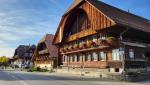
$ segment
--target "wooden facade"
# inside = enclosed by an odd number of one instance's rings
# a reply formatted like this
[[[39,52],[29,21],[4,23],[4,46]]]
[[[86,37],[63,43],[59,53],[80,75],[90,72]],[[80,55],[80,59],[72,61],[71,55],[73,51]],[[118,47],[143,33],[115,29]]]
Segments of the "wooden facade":
[[[146,60],[146,59],[150,59],[148,55],[149,53],[147,49],[150,43],[150,42],[147,37],[146,39],[144,36],[150,36],[150,28],[149,30],[150,24],[146,19],[140,17],[121,10],[106,4],[100,1],[96,0],[75,0],[74,4],[73,4],[63,16],[56,33],[54,38],[53,43],[54,44],[59,47],[59,58],[57,59],[60,59],[59,65],[66,67],[81,68],[100,68],[111,69],[109,68],[120,69],[125,70],[125,68],[132,68],[131,64],[137,68],[143,68],[142,63],[147,61]],[[131,62],[130,64],[125,62]],[[137,35],[136,34],[136,33],[141,33]],[[143,66],[146,68],[146,65]],[[139,23],[138,25],[135,23]],[[138,38],[135,36],[139,36]]]
[[[43,36],[45,37],[41,39],[37,46],[33,56],[33,60],[36,68],[37,67],[38,67],[50,70],[56,67],[57,65],[57,53],[58,55],[57,51],[58,51],[56,47],[53,45],[52,46],[52,41],[54,36],[50,34],[46,34],[46,36]]]

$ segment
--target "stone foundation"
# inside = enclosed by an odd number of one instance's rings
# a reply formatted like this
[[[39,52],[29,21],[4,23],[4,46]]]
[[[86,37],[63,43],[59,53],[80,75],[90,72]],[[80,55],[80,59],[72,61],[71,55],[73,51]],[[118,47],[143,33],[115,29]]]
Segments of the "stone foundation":
[[[122,79],[120,74],[119,73],[118,71],[117,73],[115,72],[113,73],[108,71],[111,69],[107,68],[103,69],[93,68],[72,68],[64,67],[62,68],[57,70],[58,73],[64,73],[70,75],[75,75],[88,77],[99,78],[107,78],[115,80],[121,80]]]

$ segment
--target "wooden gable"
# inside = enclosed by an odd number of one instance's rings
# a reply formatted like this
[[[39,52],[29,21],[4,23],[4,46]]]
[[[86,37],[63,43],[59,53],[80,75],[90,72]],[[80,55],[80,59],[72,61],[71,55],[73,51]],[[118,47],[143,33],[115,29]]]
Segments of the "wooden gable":
[[[85,1],[83,0],[82,2],[78,3],[80,5],[75,5],[77,6],[73,8],[75,9],[72,8],[70,12],[69,10],[69,14],[67,10],[67,14],[64,15],[59,26],[54,39],[53,43],[56,44],[60,43],[65,40],[70,41],[76,40],[76,39],[91,35],[96,33],[95,29],[96,30],[98,29],[100,30],[105,28],[110,27],[116,24],[115,23],[112,19],[111,19],[105,15],[105,14],[100,11],[86,0]],[[73,24],[67,22],[70,22],[74,21],[75,20],[71,20],[70,18],[70,21],[69,20],[70,17],[74,17],[75,15],[74,13],[78,12],[78,10],[81,10],[85,12],[87,16],[89,21],[88,22],[86,25],[86,30],[81,31],[77,33],[70,35],[67,36],[69,37],[65,37],[66,33],[72,28],[66,26],[71,25]]]
[[[86,12],[90,21],[91,27],[89,28],[94,29],[103,29],[111,26],[115,24],[115,22],[111,19],[105,15],[105,14],[100,11],[95,7],[87,1],[88,2],[86,2],[82,5],[79,7],[82,9]]]

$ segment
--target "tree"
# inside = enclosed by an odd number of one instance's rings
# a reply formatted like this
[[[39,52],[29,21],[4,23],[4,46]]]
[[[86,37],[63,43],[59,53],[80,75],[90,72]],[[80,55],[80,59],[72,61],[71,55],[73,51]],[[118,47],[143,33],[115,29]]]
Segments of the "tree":
[[[8,65],[9,61],[9,58],[5,57],[7,56],[4,56],[0,57],[0,65],[4,65],[4,66]]]

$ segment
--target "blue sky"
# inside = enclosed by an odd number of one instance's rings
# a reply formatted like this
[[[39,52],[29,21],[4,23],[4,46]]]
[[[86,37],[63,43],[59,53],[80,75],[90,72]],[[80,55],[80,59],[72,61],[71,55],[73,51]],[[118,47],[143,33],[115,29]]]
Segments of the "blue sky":
[[[19,45],[22,45],[35,44],[47,33],[55,34],[56,29],[63,14],[71,4],[74,1],[72,0],[0,0],[0,56],[5,56],[12,57],[14,53],[15,48]],[[102,1],[119,8],[127,11],[129,9],[131,13],[150,19],[150,8],[149,3],[150,5],[150,0],[104,0],[100,0]]]

